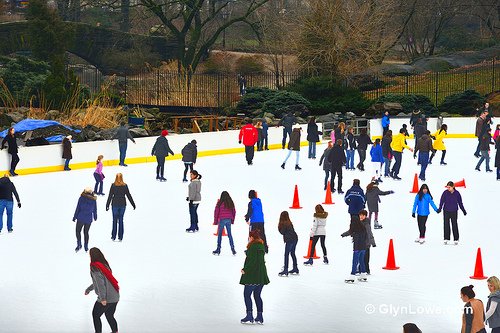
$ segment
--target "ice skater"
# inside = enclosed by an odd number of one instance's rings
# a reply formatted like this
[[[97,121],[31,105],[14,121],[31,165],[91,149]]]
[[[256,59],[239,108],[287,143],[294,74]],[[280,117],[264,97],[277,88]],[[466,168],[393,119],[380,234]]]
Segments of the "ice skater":
[[[90,274],[92,279],[92,283],[85,291],[85,295],[88,295],[93,289],[97,295],[97,301],[95,302],[92,314],[95,333],[102,333],[102,323],[100,317],[104,314],[113,333],[118,333],[118,325],[114,315],[120,298],[118,281],[116,279],[113,275],[111,268],[101,251],[97,248],[94,247],[89,250],[90,260]]]
[[[351,215],[351,219],[350,226],[349,230],[341,234],[342,238],[343,237],[351,236],[353,244],[353,258],[352,263],[351,276],[344,281],[347,283],[354,283],[356,279],[361,282],[367,282],[366,272],[365,259],[364,259],[366,251],[366,241],[367,237],[366,230],[365,226],[360,221],[359,215]]]
[[[262,238],[264,242],[265,252],[268,253],[268,249],[265,232],[264,223],[264,217],[261,199],[257,197],[257,192],[254,190],[249,190],[248,197],[250,200],[248,204],[247,212],[245,216],[245,221],[249,226],[251,231],[255,230],[259,230],[259,234],[261,238]]]
[[[461,288],[460,294],[461,300],[465,303],[464,307],[464,311],[462,317],[462,333],[487,333],[485,329],[485,315],[483,302],[479,299],[475,299],[475,293],[473,290],[473,285],[469,285]]]
[[[297,123],[297,120],[295,116],[289,110],[283,117],[280,121],[279,120],[278,126],[283,126],[283,128],[282,149],[284,149],[286,144],[287,134],[290,138],[292,131],[292,129],[293,125]]]
[[[72,137],[73,136],[69,135],[64,138],[62,142],[62,146],[63,150],[62,157],[65,161],[64,168],[65,171],[70,171],[69,165],[70,161],[72,158],[72,142],[71,144]]]
[[[218,225],[217,238],[217,246],[216,250],[212,252],[215,255],[219,255],[221,250],[222,235],[225,227],[227,232],[232,254],[236,255],[234,243],[231,230],[231,225],[234,224],[236,212],[234,203],[232,199],[227,191],[223,191],[220,196],[220,199],[218,200],[214,210],[214,225]]]
[[[284,266],[282,271],[277,275],[282,276],[288,276],[288,274],[298,274],[299,272],[297,265],[297,258],[295,252],[296,246],[298,242],[298,237],[295,231],[287,211],[283,211],[280,216],[278,227],[278,231],[282,234],[285,245],[284,262]],[[289,263],[289,256],[291,256],[293,265],[293,269],[290,271],[288,271]]]
[[[109,211],[109,206],[111,203],[113,220],[111,238],[114,242],[118,233],[118,239],[120,242],[123,240],[124,228],[124,215],[126,208],[126,201],[125,197],[127,197],[134,210],[136,209],[136,205],[131,195],[127,184],[123,180],[123,176],[121,173],[117,173],[114,182],[111,186],[109,191],[108,198],[106,204],[106,211]]]
[[[364,162],[366,159],[366,153],[368,145],[373,145],[373,142],[372,142],[370,137],[368,136],[366,128],[361,128],[359,137],[357,137],[357,149],[359,157],[359,162],[357,166],[357,167],[360,171],[364,171],[365,170],[364,166]],[[378,139],[378,143],[380,146],[380,139]]]
[[[484,109],[481,113],[476,122],[475,133],[475,135],[478,139],[478,144],[475,152],[474,154],[478,159],[480,156],[480,147],[482,138],[487,129],[491,126],[489,124],[490,120],[489,113],[488,109]]]
[[[330,151],[327,159],[331,166],[331,172],[330,185],[332,193],[336,191],[334,183],[336,175],[338,176],[337,185],[338,193],[343,195],[342,186],[342,168],[344,164],[345,166],[346,161],[346,157],[343,150],[342,145],[342,139],[337,139],[336,143]]]
[[[257,129],[253,126],[251,118],[246,121],[246,125],[241,128],[239,134],[239,143],[243,143],[245,147],[245,153],[248,166],[253,164],[254,153],[255,147],[254,147],[258,140],[258,133]]]
[[[365,228],[366,232],[366,249],[364,259],[366,271],[366,274],[368,275],[372,274],[370,272],[369,260],[370,262],[370,247],[376,247],[376,243],[374,237],[371,227],[371,222],[369,218],[368,217],[368,212],[365,210],[361,210],[359,214],[359,217],[362,224]]]
[[[323,260],[324,264],[330,264],[327,255],[327,251],[325,243],[326,235],[326,223],[328,215],[328,212],[324,211],[323,206],[319,204],[315,206],[315,212],[313,216],[313,225],[311,229],[310,236],[312,242],[310,250],[308,254],[309,258],[308,261],[304,262],[304,265],[313,265],[313,259],[317,242],[320,241],[323,253]]]
[[[309,145],[308,154],[308,158],[311,159],[316,159],[316,146],[317,142],[320,142],[320,135],[322,135],[322,132],[318,130],[318,125],[317,125],[315,117],[311,117],[308,123],[307,130],[307,140]]]
[[[373,174],[373,178],[378,180],[378,182],[383,182],[381,178],[382,176],[382,167],[384,163],[383,152],[380,142],[380,138],[377,138],[370,151],[371,162],[372,166]],[[364,171],[364,167],[363,170],[361,171]]]
[[[163,182],[167,180],[164,176],[164,169],[165,161],[166,157],[170,154],[170,155],[174,156],[174,153],[169,146],[168,141],[165,137],[169,134],[167,130],[162,130],[161,135],[157,138],[155,143],[152,149],[151,155],[156,157],[157,162],[156,173],[156,179]]]
[[[428,217],[430,214],[429,204],[438,213],[438,209],[435,204],[427,184],[422,184],[418,192],[415,197],[413,206],[412,211],[412,216],[413,218],[417,217],[417,221],[419,230],[419,237],[414,242],[422,244],[425,242],[426,228],[426,224]],[[417,216],[414,216],[416,212]]]
[[[440,165],[447,165],[447,164],[444,160],[444,159],[446,155],[446,148],[444,144],[443,139],[447,134],[447,126],[446,124],[442,124],[440,130],[434,133],[432,136],[434,139],[433,146],[433,150],[431,155],[429,159],[429,164],[431,164],[432,160],[436,153],[436,150],[440,150],[442,153],[441,158]]]
[[[447,189],[443,192],[440,201],[438,212],[439,214],[443,209],[444,229],[444,244],[448,245],[450,241],[450,221],[451,223],[454,239],[454,245],[459,245],[459,232],[457,220],[458,220],[458,211],[459,206],[465,217],[467,213],[463,205],[462,200],[460,193],[456,190],[453,182],[449,181],[446,186]]]
[[[190,174],[190,179],[191,181],[188,186],[188,196],[185,200],[189,202],[190,226],[185,232],[195,232],[199,231],[198,222],[198,215],[197,211],[199,204],[201,201],[201,181],[202,175],[197,172],[199,171],[193,170]]]
[[[13,208],[14,204],[12,195],[14,195],[16,199],[18,208],[21,208],[21,204],[18,193],[15,186],[9,178],[9,174],[5,173],[4,177],[0,178],[0,235],[3,228],[3,221],[4,209],[7,213],[7,225],[8,233],[13,232]]]
[[[268,130],[269,126],[265,118],[262,118],[262,131],[264,150],[269,150],[268,145]]]
[[[18,155],[18,149],[17,140],[15,134],[15,130],[12,126],[8,131],[7,135],[5,137],[2,141],[1,148],[0,148],[2,151],[5,147],[5,143],[9,144],[8,145],[8,152],[11,156],[11,160],[10,169],[9,171],[11,176],[15,176],[19,175],[15,172],[16,167],[20,160],[19,156]]]
[[[390,171],[391,161],[393,156],[393,152],[391,147],[392,139],[392,131],[390,130],[389,129],[383,137],[381,142],[383,159],[384,159],[384,177],[390,177]]]
[[[197,157],[197,141],[193,139],[192,141],[185,146],[184,147],[181,152],[182,156],[182,160],[184,164],[183,182],[188,182],[187,177],[186,179],[188,170],[193,171],[194,164],[196,163]]]
[[[430,133],[427,129],[419,139],[415,149],[415,155],[418,151],[418,163],[421,168],[419,176],[419,180],[426,181],[426,170],[435,153],[435,148],[433,148],[432,140],[430,136]],[[433,155],[429,157],[431,150]]]
[[[324,151],[321,157],[319,162],[319,166],[323,165],[323,170],[325,173],[324,186],[324,190],[326,190],[328,182],[330,176],[331,164],[329,160],[328,161],[328,156],[333,146],[332,141],[328,141],[327,147]]]
[[[480,167],[483,161],[485,161],[486,167],[486,172],[492,172],[491,168],[490,167],[490,155],[489,157],[490,146],[495,144],[492,140],[491,134],[491,130],[489,127],[482,136],[481,138],[480,147],[480,151],[481,157],[478,162],[475,168],[476,171],[480,171]]]
[[[357,145],[356,140],[354,134],[354,128],[349,126],[348,131],[346,137],[346,146],[347,144],[346,153],[346,157],[347,161],[346,168],[348,170],[355,170],[354,164],[354,160],[355,150],[357,149]]]
[[[263,131],[262,122],[258,120],[255,126],[255,127],[257,130],[258,137],[257,142],[257,151],[262,151],[263,149]]]
[[[92,222],[97,220],[97,210],[96,197],[90,187],[84,189],[78,201],[76,209],[72,220],[76,223],[76,231],[77,245],[74,252],[78,252],[82,248],[81,235],[82,227],[84,232],[84,249],[86,253],[88,251],[89,235],[89,230],[91,226]]]
[[[245,263],[243,269],[241,269],[241,275],[240,284],[244,285],[244,298],[246,309],[246,317],[240,320],[242,324],[251,324],[255,321],[258,324],[263,324],[263,302],[261,296],[262,291],[264,286],[270,283],[267,273],[264,256],[265,256],[265,248],[263,239],[261,238],[259,230],[252,230],[249,235],[249,242],[247,246]],[[251,297],[252,293],[255,300],[257,311],[257,315],[254,320],[253,314],[252,301]]]
[[[290,139],[288,145],[288,152],[286,157],[281,166],[282,169],[285,169],[285,165],[288,159],[292,153],[292,151],[295,151],[296,157],[295,170],[301,170],[301,167],[299,166],[300,150],[300,140],[302,127],[298,127],[294,128],[290,136]]]
[[[366,201],[369,214],[368,213],[368,217],[371,221],[373,213],[374,219],[374,229],[382,229],[382,225],[379,222],[379,210],[380,196],[390,195],[394,193],[392,190],[388,191],[383,191],[379,189],[377,180],[373,180],[367,185],[366,192]]]
[[[381,122],[383,131],[383,135],[384,137],[386,133],[389,129],[390,123],[390,115],[388,111],[385,111],[384,116],[383,115]]]
[[[105,177],[103,173],[103,165],[102,161],[103,159],[103,155],[99,155],[97,158],[96,163],[96,168],[93,174],[95,180],[94,193],[98,195],[105,195],[103,192],[103,181]]]
[[[403,149],[405,148],[413,152],[413,149],[406,144],[405,130],[407,132],[403,127],[399,132],[399,134],[392,138],[391,148],[393,152],[393,155],[395,159],[395,163],[390,174],[393,179],[398,180],[402,179],[398,176],[401,168],[402,160]]]
[[[131,140],[135,145],[136,143],[129,130],[127,126],[126,122],[122,121],[113,139],[117,139],[119,144],[119,165],[127,167],[128,165],[124,163],[126,158],[127,146],[128,140]]]
[[[348,206],[348,211],[351,216],[354,215],[358,216],[360,210],[362,210],[365,206],[366,201],[366,197],[363,190],[360,186],[360,179],[354,179],[352,187],[346,192],[344,199],[345,202]]]
[[[492,276],[487,279],[487,285],[490,293],[488,299],[485,316],[485,321],[492,330],[491,333],[500,333],[500,280],[496,276]]]
[[[496,176],[496,180],[499,181],[500,181],[500,136],[496,138],[495,142],[496,152],[495,158]]]

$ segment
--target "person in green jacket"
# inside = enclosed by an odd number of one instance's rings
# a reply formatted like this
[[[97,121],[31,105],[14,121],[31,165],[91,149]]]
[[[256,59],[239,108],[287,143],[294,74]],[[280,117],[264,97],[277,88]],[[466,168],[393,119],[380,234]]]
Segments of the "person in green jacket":
[[[259,230],[252,230],[249,235],[249,242],[247,246],[245,263],[243,268],[241,271],[242,275],[240,280],[240,284],[244,285],[244,298],[247,314],[245,318],[241,319],[241,324],[254,323],[251,295],[253,294],[256,303],[257,311],[257,315],[255,318],[255,322],[259,324],[263,324],[263,303],[261,297],[261,293],[264,286],[270,282],[268,277],[264,259],[265,251],[264,242],[261,238]]]

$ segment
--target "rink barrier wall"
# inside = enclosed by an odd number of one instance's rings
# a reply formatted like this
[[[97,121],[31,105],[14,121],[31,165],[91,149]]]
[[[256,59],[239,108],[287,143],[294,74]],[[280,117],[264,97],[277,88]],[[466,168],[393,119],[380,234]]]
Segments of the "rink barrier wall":
[[[193,139],[197,140],[198,157],[240,153],[244,154],[244,146],[238,143],[239,130],[202,133],[184,134],[180,135],[172,134],[167,136],[170,148],[174,151],[174,156],[168,156],[166,161],[181,160],[182,156],[181,151],[183,147]],[[19,153],[20,161],[15,172],[20,175],[64,171],[64,161],[62,157],[62,144],[44,146],[30,147],[19,147]],[[118,142],[114,140],[72,143],[72,152],[73,158],[70,163],[70,168],[74,170],[95,168],[97,156],[102,154],[104,156],[103,163],[105,167],[119,164]],[[156,158],[150,154],[157,137],[148,137],[146,138],[135,138],[136,144],[129,140],[128,145],[126,163],[131,164],[156,162]],[[283,132],[282,128],[271,127],[268,131],[268,149],[281,149],[281,142]],[[10,169],[10,156],[5,148],[0,154],[1,176]],[[302,147],[307,146],[308,142],[304,140],[307,136],[307,124],[299,125],[302,129],[301,142]],[[321,124],[318,124],[319,130],[322,130]]]
[[[238,143],[239,130],[228,131],[175,135],[177,134],[168,135],[169,145],[176,155],[167,157],[167,161],[182,159],[181,151],[184,146],[193,139],[197,139],[198,157],[228,154],[244,153],[244,147]],[[56,144],[47,146],[27,147],[19,147],[19,153],[20,161],[16,170],[19,175],[63,171],[64,160],[62,158],[62,145]],[[100,154],[104,155],[103,166],[109,166],[118,165],[119,159],[118,144],[116,140],[73,143],[72,153],[74,158],[70,162],[70,169],[89,169],[95,167],[95,161]],[[136,138],[136,145],[129,141],[128,146],[126,163],[131,164],[156,162],[156,158],[149,155],[157,137],[148,137],[146,138]],[[448,125],[448,134],[446,138],[474,138],[476,118],[444,118],[442,122]],[[281,149],[281,144],[283,128],[270,127],[268,133],[269,149]],[[370,119],[370,133],[373,140],[382,135],[381,119]],[[390,128],[397,133],[404,123],[408,124],[408,131],[412,134],[409,124],[409,118],[392,118]],[[10,156],[5,148],[0,154],[0,159],[2,174],[9,170],[10,162]],[[307,146],[307,124],[302,124],[301,146]],[[428,128],[432,133],[436,130],[437,118],[430,118],[428,124]],[[322,126],[318,124],[320,131]]]

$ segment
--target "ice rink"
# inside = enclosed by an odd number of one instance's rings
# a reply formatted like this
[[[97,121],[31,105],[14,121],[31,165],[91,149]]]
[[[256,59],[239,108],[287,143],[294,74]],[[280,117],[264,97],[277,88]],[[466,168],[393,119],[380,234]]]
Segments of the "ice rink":
[[[155,180],[156,163],[104,168],[106,195],[116,172],[122,172],[137,206],[136,211],[128,204],[125,216],[125,235],[122,243],[110,241],[112,211],[105,212],[106,197],[98,197],[98,219],[90,229],[90,247],[99,247],[107,258],[120,285],[121,298],[116,313],[120,333],[161,332],[401,332],[403,323],[414,322],[425,332],[456,332],[460,330],[463,304],[459,297],[461,287],[474,283],[477,297],[486,303],[488,292],[485,280],[471,280],[477,248],[481,246],[485,276],[500,275],[497,256],[500,252],[498,211],[500,184],[491,173],[473,171],[477,160],[473,155],[477,143],[475,139],[444,139],[448,149],[445,167],[439,165],[440,151],[427,171],[427,182],[437,205],[446,182],[465,179],[467,188],[459,188],[468,216],[459,212],[460,242],[459,246],[443,245],[443,217],[432,212],[427,223],[427,242],[422,245],[413,242],[418,236],[417,222],[410,215],[415,194],[410,193],[414,175],[419,169],[409,150],[404,152],[400,182],[384,178],[379,187],[383,190],[394,190],[395,194],[381,197],[379,221],[385,228],[373,231],[377,246],[371,250],[371,274],[367,283],[345,284],[344,279],[351,273],[352,241],[339,235],[349,227],[349,215],[342,196],[333,193],[334,205],[324,206],[329,213],[326,240],[330,265],[325,265],[317,259],[312,267],[303,266],[315,205],[324,201],[323,181],[324,174],[318,160],[326,145],[319,145],[317,160],[307,160],[307,146],[301,149],[301,171],[294,171],[295,155],[291,156],[284,171],[280,167],[286,152],[282,150],[256,152],[253,166],[247,166],[243,153],[199,158],[195,167],[202,175],[202,201],[199,207],[200,233],[186,234],[189,223],[187,184],[181,182],[183,165],[180,160],[167,161],[165,175],[168,181],[163,184]],[[5,226],[0,238],[1,269],[0,288],[0,332],[93,332],[91,312],[97,296],[93,293],[85,297],[84,291],[91,282],[89,271],[89,257],[83,250],[75,254],[75,224],[72,219],[79,195],[85,187],[94,185],[92,169],[12,177],[20,196],[23,208],[14,210],[14,233],[8,234]],[[266,261],[270,284],[263,288],[264,326],[242,325],[239,320],[244,317],[243,286],[238,284],[245,257],[248,227],[244,220],[250,189],[255,189],[262,201],[269,249]],[[213,212],[216,201],[222,190],[227,190],[235,201],[237,214],[233,232],[237,255],[231,256],[228,240],[224,236],[221,256],[212,255],[216,242]],[[277,229],[279,213],[287,209],[298,235],[299,276],[277,277],[283,265],[284,242]],[[364,172],[344,170],[344,192],[350,187],[354,178],[359,178],[364,189],[371,178],[369,161]],[[394,241],[397,266],[402,267],[396,271],[383,270],[391,237]],[[297,183],[302,210],[289,210]],[[110,329],[103,315],[103,332]],[[491,151],[493,169],[495,153]]]

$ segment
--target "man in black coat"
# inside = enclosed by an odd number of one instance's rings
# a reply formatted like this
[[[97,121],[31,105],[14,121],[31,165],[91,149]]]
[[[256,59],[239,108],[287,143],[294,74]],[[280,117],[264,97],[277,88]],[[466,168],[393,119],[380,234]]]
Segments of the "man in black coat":
[[[173,151],[170,149],[166,135],[168,135],[168,130],[163,130],[160,137],[158,137],[152,150],[151,155],[156,156],[157,162],[156,175],[156,179],[162,181],[167,181],[164,177],[164,169],[165,159],[169,154],[174,155]]]
[[[334,183],[335,179],[335,175],[338,175],[338,184],[337,188],[339,193],[344,193],[342,190],[342,168],[346,163],[346,157],[343,150],[342,145],[342,140],[338,138],[336,142],[331,150],[328,156],[328,160],[331,164],[331,173],[330,186],[332,193],[335,192]]]
[[[184,147],[181,152],[182,156],[182,160],[184,163],[185,167],[183,177],[183,182],[187,182],[187,174],[188,168],[192,171],[197,158],[197,141],[193,139],[193,140]]]
[[[283,134],[282,145],[282,149],[286,148],[285,147],[287,136],[291,136],[292,130],[292,126],[296,123],[297,123],[296,117],[290,112],[288,112],[279,122],[278,126],[283,126]]]

